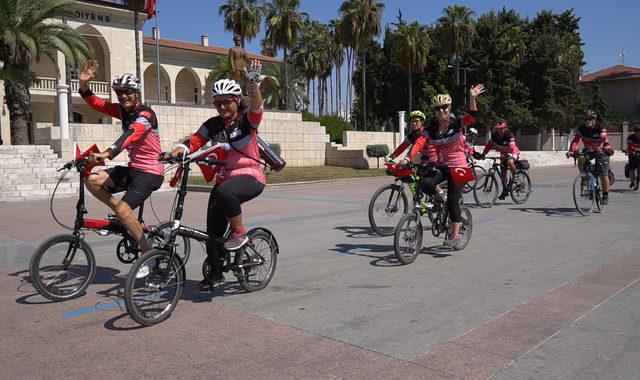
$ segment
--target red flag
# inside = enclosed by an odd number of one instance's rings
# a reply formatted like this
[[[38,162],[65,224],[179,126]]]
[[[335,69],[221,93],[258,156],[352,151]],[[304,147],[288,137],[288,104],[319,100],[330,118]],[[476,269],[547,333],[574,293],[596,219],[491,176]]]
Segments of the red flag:
[[[90,153],[100,153],[100,151],[96,144],[93,144],[90,148],[85,151],[81,153],[80,150],[79,146],[76,142],[75,145],[75,159],[77,160],[81,160],[89,156]],[[91,174],[91,170],[93,167],[99,165],[96,163],[92,163],[94,164],[87,164],[84,171],[83,175],[86,177],[90,175]]]
[[[151,19],[155,15],[156,11],[156,0],[147,0],[145,11],[147,14],[147,20]]]
[[[462,185],[474,179],[474,174],[472,170],[468,167],[449,167],[450,171],[453,182],[456,185]]]

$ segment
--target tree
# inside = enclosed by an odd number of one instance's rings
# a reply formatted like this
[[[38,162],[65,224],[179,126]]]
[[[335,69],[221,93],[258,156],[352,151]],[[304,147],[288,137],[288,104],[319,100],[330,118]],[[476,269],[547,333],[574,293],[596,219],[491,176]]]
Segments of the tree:
[[[265,77],[262,81],[260,87],[265,103],[272,108],[285,109],[285,91],[288,91],[287,98],[295,100],[296,109],[301,109],[309,102],[304,90],[304,78],[300,75],[294,67],[290,74],[290,81],[289,86],[284,87],[284,65],[269,65],[263,71]]]
[[[407,112],[411,112],[412,108],[412,75],[424,69],[427,64],[427,56],[429,52],[431,42],[425,26],[416,22],[408,24],[404,23],[399,24],[397,32],[397,40],[399,47],[399,52],[400,60],[408,75],[408,107]]]
[[[288,57],[288,51],[294,47],[304,18],[309,17],[306,13],[298,11],[300,3],[300,0],[272,0],[272,2],[264,4],[266,38],[271,41],[276,49],[282,48],[284,57],[283,61],[284,69],[284,107],[288,109],[288,97],[289,91],[286,89],[288,85],[288,71],[287,67]]]
[[[588,106],[590,110],[591,109],[596,111],[602,121],[606,123],[608,117],[609,111],[611,107],[606,100],[600,84],[598,80],[597,80],[590,84],[592,92],[592,96]]]
[[[216,81],[222,79],[232,79],[234,75],[234,70],[233,70],[229,61],[226,57],[222,58],[218,58],[217,63],[211,66],[211,70],[208,74]]]
[[[257,0],[227,0],[227,3],[220,6],[218,12],[220,16],[224,16],[224,26],[226,31],[231,31],[242,38],[242,46],[244,49],[246,39],[250,41],[259,33],[260,29],[261,16],[262,8],[255,5]]]
[[[340,21],[336,19],[332,19],[329,23],[329,27],[332,40],[333,40],[331,57],[333,58],[334,66],[336,69],[336,111],[339,116],[342,117],[340,105],[342,104],[342,87],[341,72],[345,57],[345,52],[344,39],[341,33]],[[344,117],[346,120],[346,115]]]
[[[91,54],[91,46],[79,33],[61,22],[51,22],[52,19],[68,17],[73,18],[74,14],[70,7],[71,0],[48,1],[44,0],[0,0],[0,61],[4,63],[0,71],[0,79],[5,82],[5,99],[10,113],[11,137],[12,143],[18,145],[29,145],[28,130],[29,116],[31,109],[29,86],[37,81],[35,73],[28,68],[33,61],[39,61],[44,54],[56,62],[55,51],[61,51],[72,66],[87,61]]]
[[[367,98],[365,81],[366,73],[366,53],[363,46],[381,33],[381,21],[384,5],[376,0],[347,0],[341,6],[339,10],[343,17],[343,24],[346,27],[342,30],[347,32],[347,36],[351,39],[354,50],[360,55],[362,72],[361,80],[362,88],[362,97],[363,103],[362,107],[363,117],[363,130],[367,130],[367,113],[366,98]]]

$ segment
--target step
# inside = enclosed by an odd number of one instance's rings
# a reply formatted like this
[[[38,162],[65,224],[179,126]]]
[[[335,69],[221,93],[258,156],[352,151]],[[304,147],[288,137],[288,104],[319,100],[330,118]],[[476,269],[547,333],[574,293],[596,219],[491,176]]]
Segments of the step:
[[[21,190],[19,196],[23,197],[44,196],[49,196],[52,190],[48,189],[36,189],[34,190]]]
[[[7,202],[16,202],[25,201],[26,199],[25,197],[15,196],[9,196],[3,197],[5,196],[0,195],[0,203]]]
[[[16,189],[20,191],[27,190],[41,190],[45,189],[45,184],[43,184],[39,182],[35,183],[15,183],[16,187]]]
[[[15,167],[9,168],[5,168],[1,169],[3,172],[4,177],[9,178],[15,178],[18,174],[21,178],[23,176],[27,176],[33,173],[28,167],[21,166],[17,166]]]
[[[57,182],[53,183],[42,183],[44,184],[46,189],[54,189],[57,185],[58,190],[63,189],[73,189],[72,184],[70,183],[62,183],[58,184]]]

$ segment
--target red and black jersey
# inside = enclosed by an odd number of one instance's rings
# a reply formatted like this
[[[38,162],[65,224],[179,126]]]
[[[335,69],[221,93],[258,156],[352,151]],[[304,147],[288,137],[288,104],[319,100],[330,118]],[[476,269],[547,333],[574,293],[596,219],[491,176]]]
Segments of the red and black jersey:
[[[390,156],[391,159],[394,159],[400,155],[405,149],[414,144],[419,137],[420,137],[421,133],[417,133],[413,131],[407,135],[404,140],[395,150]]]
[[[591,148],[599,152],[600,152],[604,149],[610,149],[610,145],[608,139],[606,127],[597,124],[593,129],[585,125],[581,125],[576,131],[575,136],[572,142],[570,150],[573,152],[577,150],[580,140],[582,140],[585,148]]]
[[[515,136],[510,130],[506,130],[501,136],[496,132],[491,132],[490,139],[485,146],[484,150],[482,154],[485,155],[492,149],[499,151],[502,155],[511,154],[516,154],[521,153],[515,142]]]
[[[141,104],[130,112],[125,111],[120,104],[109,103],[97,97],[92,91],[78,91],[82,97],[89,106],[98,111],[121,120],[123,133],[107,150],[111,155],[111,160],[124,150],[128,149],[130,161],[129,166],[140,171],[161,175],[163,174],[163,165],[158,162],[157,158],[162,151],[156,114],[151,108]]]
[[[629,135],[627,139],[627,149],[629,154],[640,154],[640,138],[636,137],[634,132],[634,134]]]

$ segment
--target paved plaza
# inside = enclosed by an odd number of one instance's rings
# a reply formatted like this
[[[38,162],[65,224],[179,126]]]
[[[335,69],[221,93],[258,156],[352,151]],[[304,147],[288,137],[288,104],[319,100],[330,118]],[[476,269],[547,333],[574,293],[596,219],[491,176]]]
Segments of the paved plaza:
[[[471,193],[464,196],[474,218],[473,238],[466,250],[443,255],[442,240],[426,232],[422,253],[411,266],[400,265],[393,254],[393,237],[378,237],[369,226],[366,207],[376,188],[393,180],[389,177],[298,185],[269,186],[261,196],[242,207],[248,227],[263,226],[273,231],[281,248],[274,280],[265,290],[245,293],[230,273],[212,295],[197,292],[204,251],[198,242],[192,242],[192,255],[187,267],[187,287],[171,318],[159,325],[141,329],[127,314],[122,296],[128,266],[115,259],[116,236],[86,235],[97,257],[97,277],[83,297],[55,304],[40,296],[29,282],[28,265],[35,246],[50,236],[67,232],[50,217],[48,200],[0,204],[0,302],[3,310],[0,320],[0,378],[213,378],[217,379],[424,378],[496,378],[501,379],[544,378],[633,379],[640,373],[640,249],[637,244],[640,209],[640,194],[629,191],[620,162],[612,165],[618,179],[612,190],[610,206],[604,212],[581,218],[574,207],[570,190],[577,170],[570,166],[531,169],[534,192],[526,205],[514,205],[509,198],[488,209],[476,208]],[[187,196],[184,224],[204,227],[208,194],[192,192]],[[160,220],[168,219],[174,192],[160,192],[152,196],[153,209]],[[56,200],[55,213],[68,224],[73,221],[75,198]],[[88,200],[89,217],[105,217],[107,210],[92,199]],[[148,202],[145,219],[151,224],[157,221]]]

